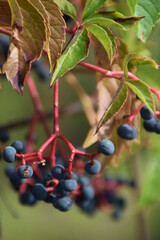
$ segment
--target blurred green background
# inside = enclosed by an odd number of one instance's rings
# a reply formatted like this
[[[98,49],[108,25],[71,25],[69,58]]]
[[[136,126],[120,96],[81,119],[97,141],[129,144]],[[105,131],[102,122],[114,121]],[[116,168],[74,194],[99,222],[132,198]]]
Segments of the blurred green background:
[[[159,229],[160,216],[160,148],[159,150],[160,137],[154,134],[146,133],[142,128],[141,144],[133,146],[133,156],[128,157],[128,151],[123,157],[118,168],[109,170],[110,174],[134,177],[141,185],[141,195],[137,190],[123,189],[119,193],[127,199],[127,207],[121,220],[117,221],[113,220],[106,212],[98,211],[95,216],[90,217],[81,212],[75,205],[69,213],[62,213],[58,211],[51,206],[41,202],[34,207],[25,207],[20,205],[17,194],[12,189],[4,173],[6,165],[2,160],[0,163],[0,240],[17,240],[21,239],[26,240],[31,239],[46,240],[55,239],[60,240],[64,239],[66,240],[73,239],[77,240],[86,239],[98,240],[109,239],[115,240],[117,239],[130,240],[141,239],[142,223],[141,214],[143,210],[143,215],[148,239],[156,240],[160,240],[160,227]],[[0,91],[0,126],[22,118],[30,118],[35,111],[26,85],[23,96],[19,96],[12,88],[10,84],[7,80],[3,79],[1,81],[2,88]],[[63,115],[60,119],[61,132],[78,147],[82,144],[88,131],[89,126],[83,112],[81,112],[71,115]],[[160,32],[160,26],[156,26],[148,42],[143,46],[136,38],[135,28],[131,29],[130,32],[123,36],[129,47],[130,51],[136,51],[144,55],[151,56],[160,64],[160,52],[159,48]],[[49,91],[49,81],[44,82],[37,78],[36,73],[33,74],[45,111],[52,111],[52,89]],[[60,109],[72,103],[79,99],[64,79],[60,79]],[[137,74],[141,79],[155,87],[160,88],[160,72],[148,67],[139,67]],[[76,76],[89,95],[96,90],[96,79],[94,74],[90,73],[80,73]],[[9,145],[16,139],[24,140],[28,130],[28,126],[23,127],[10,130],[10,138]],[[42,126],[39,124],[37,128],[38,139],[36,144],[37,148],[45,141],[46,137]],[[146,206],[140,209],[138,203],[141,196],[141,202]],[[136,161],[138,172],[134,171],[133,161]],[[52,129],[52,121],[50,118],[49,123]],[[92,60],[93,54],[88,57]]]

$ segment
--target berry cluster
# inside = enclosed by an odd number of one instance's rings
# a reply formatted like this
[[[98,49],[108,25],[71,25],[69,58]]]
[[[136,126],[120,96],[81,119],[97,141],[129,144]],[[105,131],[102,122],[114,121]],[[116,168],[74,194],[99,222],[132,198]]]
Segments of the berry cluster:
[[[116,179],[106,176],[91,176],[99,172],[101,167],[99,162],[95,159],[93,165],[88,162],[84,164],[84,160],[78,154],[75,158],[75,162],[73,166],[73,170],[71,174],[71,179],[66,169],[67,163],[57,153],[56,158],[56,162],[55,166],[51,168],[50,161],[46,161],[46,167],[39,165],[29,164],[17,166],[9,165],[6,169],[6,174],[9,178],[11,183],[15,190],[19,192],[19,199],[22,204],[31,206],[35,205],[39,201],[52,204],[54,208],[64,212],[70,210],[74,203],[84,212],[90,215],[94,214],[97,209],[106,209],[111,216],[115,219],[119,219],[122,215],[122,211],[125,209],[126,203],[125,199],[117,194],[122,186],[128,186],[135,187],[135,182],[125,178],[119,177]],[[4,159],[8,162],[13,162],[16,156],[15,152],[21,153],[25,151],[25,147],[24,143],[20,141],[16,141],[10,146],[6,147],[3,153]],[[109,140],[102,140],[99,144],[99,149],[108,154],[112,154],[114,149],[109,148],[109,152],[106,150],[109,145],[114,146]]]
[[[146,106],[143,106],[140,112],[142,119],[144,119],[143,126],[146,131],[150,132],[154,132],[158,134],[160,134],[160,123],[158,119]]]
[[[22,160],[16,164],[16,166],[11,165],[7,167],[6,172],[14,189],[19,192],[19,198],[21,203],[27,205],[33,205],[38,201],[44,201],[51,204],[57,209],[61,211],[67,211],[73,206],[74,202],[83,210],[89,213],[93,212],[99,204],[99,195],[106,191],[106,187],[103,181],[104,181],[102,177],[88,177],[87,174],[91,176],[98,174],[101,169],[101,164],[95,157],[101,153],[107,156],[114,154],[114,144],[109,140],[105,139],[100,141],[98,147],[98,151],[92,154],[87,153],[81,150],[75,148],[70,157],[69,162],[64,160],[56,155],[56,160],[54,164],[49,155],[45,161],[41,154],[43,151],[45,143],[36,153],[25,153],[26,149],[25,144],[21,141],[17,140],[10,146],[5,147],[3,153],[3,157],[6,162],[13,163],[16,159]],[[87,157],[91,160],[84,162],[84,157]],[[63,140],[66,141],[66,140],[63,136]],[[109,183],[109,186],[114,184]],[[99,181],[100,185],[96,182]]]
[[[153,114],[143,103],[137,110],[135,113],[136,114],[131,115],[129,120],[127,121],[130,123],[125,123],[119,126],[118,130],[117,130],[119,137],[120,137],[127,140],[132,140],[136,138],[137,138],[138,134],[137,130],[133,125],[132,127],[132,122],[137,113],[140,112],[141,117],[144,121],[143,122],[143,126],[146,131],[150,132],[154,132],[158,134],[160,134],[160,125],[159,116],[159,112],[155,112],[155,114]]]

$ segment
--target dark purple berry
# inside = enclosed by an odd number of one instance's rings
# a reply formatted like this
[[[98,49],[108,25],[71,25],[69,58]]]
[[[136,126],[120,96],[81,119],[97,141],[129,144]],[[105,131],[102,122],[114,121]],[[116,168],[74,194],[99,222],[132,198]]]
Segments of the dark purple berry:
[[[5,148],[3,152],[3,157],[6,162],[11,162],[15,161],[16,149],[14,147],[10,146],[9,146]]]
[[[120,125],[118,129],[118,133],[119,137],[120,137],[127,140],[132,140],[136,138],[137,138],[138,133],[136,128],[133,126],[131,126],[127,124],[123,124],[121,125]]]
[[[73,204],[73,201],[70,197],[66,196],[64,197],[58,197],[53,200],[53,206],[57,209],[64,212],[69,211]]]
[[[145,106],[143,106],[140,111],[141,117],[145,120],[149,120],[154,117],[153,113]]]
[[[17,153],[24,153],[26,149],[26,147],[24,143],[25,142],[23,142],[19,140],[15,141],[12,145],[12,147],[14,147],[16,149]]]
[[[98,148],[99,152],[104,154],[105,155],[112,155],[114,152],[115,148],[113,143],[112,142],[112,141],[105,139],[103,139],[103,140],[99,142]]]
[[[155,126],[157,122],[155,118],[153,118],[149,120],[144,120],[143,125],[144,129],[149,132],[154,132],[155,130]]]
[[[38,200],[45,200],[47,196],[47,192],[46,189],[42,184],[38,183],[34,185],[32,190],[33,194],[37,201]]]
[[[18,175],[22,178],[28,178],[32,177],[33,173],[33,170],[31,166],[29,165],[21,165],[18,169]]]
[[[65,191],[71,192],[75,190],[76,190],[77,186],[77,181],[72,179],[67,179],[63,181],[62,182],[62,186]]]
[[[88,174],[93,175],[99,173],[100,169],[101,169],[101,165],[99,161],[98,160],[94,160],[94,164],[91,163],[91,161],[88,161],[85,166],[85,170]]]

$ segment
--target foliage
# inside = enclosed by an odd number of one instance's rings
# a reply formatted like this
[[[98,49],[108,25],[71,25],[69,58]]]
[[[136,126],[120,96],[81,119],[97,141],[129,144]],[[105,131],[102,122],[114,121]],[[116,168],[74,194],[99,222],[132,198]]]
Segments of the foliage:
[[[118,166],[118,157],[123,149],[127,149],[131,143],[126,142],[119,138],[116,130],[119,125],[127,119],[127,123],[136,126],[139,130],[140,121],[136,122],[135,117],[139,113],[141,105],[145,104],[149,110],[153,112],[159,122],[159,115],[153,94],[156,96],[160,105],[160,91],[146,83],[145,79],[135,76],[136,68],[146,64],[158,70],[160,66],[149,56],[143,56],[138,53],[129,52],[123,37],[123,33],[127,35],[127,31],[136,24],[137,26],[137,37],[144,43],[150,37],[153,27],[158,23],[160,10],[160,2],[148,0],[147,1],[137,0],[127,0],[131,15],[127,15],[116,10],[109,9],[107,0],[101,0],[97,1],[89,0],[78,5],[77,1],[39,0],[10,0],[0,2],[0,31],[11,36],[11,41],[7,58],[3,65],[1,74],[6,74],[6,76],[18,93],[22,94],[24,84],[27,80],[31,70],[31,65],[43,55],[47,56],[51,77],[50,88],[54,85],[59,78],[65,76],[70,84],[78,87],[80,91],[78,95],[91,128],[84,142],[83,146],[88,147],[105,138],[109,138],[114,142],[116,149],[114,156],[108,160],[108,166],[111,162]],[[90,98],[80,85],[77,84],[75,76],[68,72],[77,68],[77,64],[97,72],[97,99],[98,104],[94,107]],[[82,62],[93,50],[97,65],[94,65],[90,63]],[[63,17],[63,13],[72,19],[73,26],[69,29]],[[148,188],[142,195],[142,202],[145,203],[145,195],[148,202]],[[153,174],[151,174],[148,181],[157,181],[157,178],[153,180]],[[157,199],[157,194],[153,195],[152,203]],[[106,162],[106,157],[102,156],[102,163]],[[85,104],[84,98],[89,102]],[[88,114],[88,109],[91,109],[90,114]],[[91,160],[96,155],[90,156]]]

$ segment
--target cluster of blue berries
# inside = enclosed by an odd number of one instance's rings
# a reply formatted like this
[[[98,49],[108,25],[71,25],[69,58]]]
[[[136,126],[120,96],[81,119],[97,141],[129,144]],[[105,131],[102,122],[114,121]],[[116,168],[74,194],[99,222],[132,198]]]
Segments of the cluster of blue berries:
[[[15,166],[11,165],[6,168],[6,173],[9,178],[13,188],[19,192],[19,198],[21,203],[25,205],[33,205],[40,201],[45,201],[46,203],[50,203],[57,209],[61,211],[68,211],[73,205],[75,203],[84,211],[89,214],[93,213],[98,208],[99,204],[98,197],[99,199],[99,192],[97,195],[97,187],[93,180],[91,177],[100,172],[101,168],[101,164],[97,159],[93,159],[89,161],[84,164],[84,169],[83,174],[77,174],[76,171],[72,172],[70,177],[69,173],[66,167],[66,162],[62,160],[59,156],[56,160],[56,165],[51,168],[50,161],[47,161],[48,167],[44,168],[39,165],[36,166],[41,173],[41,175],[37,176],[33,169],[32,163],[30,164],[19,165]],[[5,147],[3,152],[3,156],[4,160],[10,163],[14,162],[16,158],[16,154],[20,154],[25,152],[25,144],[21,141],[17,140],[10,146]],[[111,155],[114,151],[114,144],[109,140],[105,139],[99,142],[98,151],[106,155]]]
[[[95,214],[97,210],[106,207],[112,208],[111,214],[112,218],[117,220],[121,218],[124,210],[126,206],[126,200],[118,194],[119,189],[123,186],[135,187],[135,181],[120,177],[116,179],[109,177],[98,176],[93,178],[86,175],[78,175],[74,172],[72,172],[72,179],[68,179],[68,173],[63,172],[65,163],[62,159],[57,159],[57,165],[51,169],[51,172],[47,172],[42,169],[43,177],[39,178],[33,174],[31,178],[35,181],[33,185],[27,184],[24,193],[19,192],[19,198],[20,202],[24,205],[33,206],[39,201],[43,201],[46,203],[50,204],[55,208],[63,212],[69,211],[75,203],[85,214],[91,215]],[[23,175],[21,171],[17,171],[15,166],[11,165],[6,168],[6,173],[9,178],[11,183],[15,190],[19,191],[20,187],[24,184],[26,180],[26,176]],[[53,186],[54,183],[56,186],[53,191],[47,193],[47,189]],[[64,162],[64,165],[61,163]]]
[[[144,120],[143,125],[144,129],[149,132],[154,132],[158,134],[160,134],[160,122],[150,110],[145,105],[141,108],[140,112],[141,118]],[[127,140],[132,140],[136,138],[137,138],[138,133],[136,128],[134,126],[130,126],[130,125],[126,123],[121,125],[120,125],[117,131],[119,136],[120,137]]]
[[[160,122],[149,109],[145,106],[143,106],[140,112],[142,119],[144,119],[143,126],[146,131],[151,132],[156,132],[154,133],[160,134]]]

